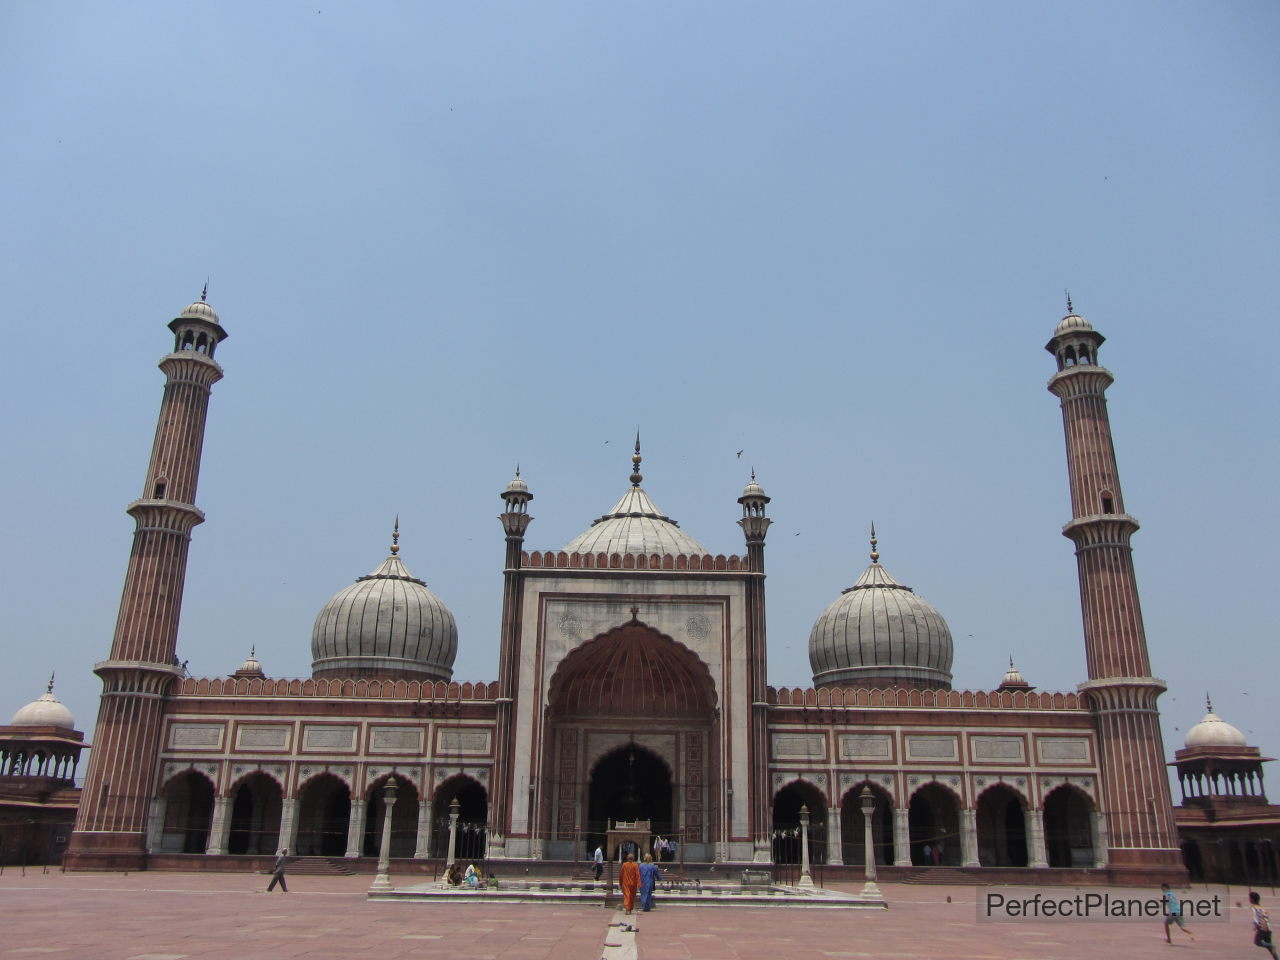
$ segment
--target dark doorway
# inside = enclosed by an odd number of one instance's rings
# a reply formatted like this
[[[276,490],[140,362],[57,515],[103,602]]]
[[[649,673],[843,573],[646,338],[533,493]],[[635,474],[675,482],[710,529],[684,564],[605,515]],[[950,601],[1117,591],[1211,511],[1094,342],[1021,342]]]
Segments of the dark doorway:
[[[861,807],[861,792],[864,786],[869,786],[876,802],[872,817],[872,839],[875,863],[888,866],[894,862],[893,818],[895,813],[889,794],[879,785],[864,783],[856,786],[846,793],[841,810],[842,858],[845,866],[862,867],[865,863],[865,820]]]
[[[233,793],[230,829],[227,850],[229,854],[274,855],[278,849],[282,802],[282,792],[278,783],[266,774],[255,772],[239,783]]]
[[[912,863],[921,866],[945,865],[958,866],[961,862],[961,851],[959,817],[959,802],[955,794],[937,783],[930,783],[918,789],[911,799],[909,809],[909,826]]]
[[[298,808],[297,855],[341,857],[346,853],[351,805],[350,791],[345,782],[331,774],[323,774],[312,779],[302,788]]]
[[[1071,786],[1062,786],[1053,790],[1044,800],[1044,822],[1047,858],[1050,867],[1094,867],[1096,862],[1093,840],[1093,814],[1091,801]]]
[[[807,808],[809,819],[808,841],[810,865],[825,864],[827,860],[826,802],[822,794],[810,784],[798,782],[786,786],[775,795],[773,805],[773,860],[775,864],[798,864],[802,862],[803,840],[801,826],[801,806]]]
[[[413,858],[416,847],[419,809],[418,792],[414,784],[401,776],[397,776],[397,793],[392,815],[392,829],[390,841],[390,856],[394,858]],[[379,858],[386,807],[384,797],[389,776],[380,779],[370,788],[366,806],[365,835],[363,841],[363,856]]]
[[[448,854],[451,807],[453,799],[458,799],[457,839],[454,860],[467,863],[484,860],[487,855],[487,793],[483,786],[469,777],[459,776],[448,780],[436,789],[433,810],[431,853],[432,858],[446,858]]]
[[[652,834],[666,836],[672,835],[672,787],[670,773],[665,763],[653,752],[632,743],[606,755],[595,764],[590,778],[587,831],[593,844],[603,840],[610,821],[650,820]]]
[[[982,866],[1005,867],[1025,867],[1028,863],[1024,809],[1021,797],[1009,787],[1001,784],[988,788],[979,797],[976,814],[976,823],[979,861]]]
[[[161,847],[162,852],[174,852],[202,854],[206,851],[214,801],[212,783],[205,777],[192,769],[171,779],[164,788],[163,795],[166,799],[165,814]]]

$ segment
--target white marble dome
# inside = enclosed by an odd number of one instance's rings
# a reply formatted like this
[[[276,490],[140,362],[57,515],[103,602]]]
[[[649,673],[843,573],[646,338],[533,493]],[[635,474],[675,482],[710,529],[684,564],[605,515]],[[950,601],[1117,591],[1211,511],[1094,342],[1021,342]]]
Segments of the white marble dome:
[[[1195,725],[1187,733],[1184,744],[1186,748],[1243,747],[1248,746],[1247,739],[1242,732],[1216,715],[1210,707],[1209,712]]]
[[[1062,318],[1055,329],[1054,336],[1059,337],[1067,334],[1093,331],[1092,325],[1084,318],[1072,312]]]
[[[641,487],[635,485],[629,489],[608,513],[593,522],[592,526],[569,542],[563,549],[566,553],[592,554],[675,555],[703,555],[708,552],[703,545],[683,531],[676,522],[663,514]]]
[[[71,730],[75,729],[75,723],[72,713],[52,694],[52,681],[46,693],[36,700],[19,709],[12,718],[11,726],[47,726],[63,728]]]
[[[946,621],[932,605],[898,582],[880,565],[873,538],[872,562],[854,585],[848,588],[817,618],[808,641],[814,686],[895,686],[950,689],[953,643]]]
[[[195,301],[187,306],[182,312],[178,319],[198,319],[216,324],[220,323],[217,313],[206,301]]]
[[[313,675],[320,677],[366,677],[450,680],[457,649],[457,626],[450,609],[420,580],[412,576],[398,555],[398,546],[393,545],[391,555],[374,571],[338,593],[319,612],[312,633]]]

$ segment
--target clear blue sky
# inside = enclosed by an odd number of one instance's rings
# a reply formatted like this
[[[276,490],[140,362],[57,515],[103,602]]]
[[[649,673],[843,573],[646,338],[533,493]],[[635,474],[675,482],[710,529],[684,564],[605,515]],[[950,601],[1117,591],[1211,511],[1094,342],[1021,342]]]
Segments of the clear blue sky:
[[[1280,7],[1273,3],[593,3],[313,3],[4,4],[0,9],[0,94],[5,128],[0,397],[4,409],[2,711],[36,697],[56,667],[58,693],[90,732],[100,686],[90,667],[107,656],[133,526],[122,508],[140,493],[163,381],[154,364],[170,345],[166,325],[204,284],[232,339],[221,348],[198,501],[210,519],[194,533],[179,649],[195,674],[227,674],[255,647],[269,675],[307,675],[312,619],[328,597],[381,562],[398,512],[405,562],[452,607],[460,627],[457,679],[495,678],[503,549],[498,496],[518,460],[535,495],[529,548],[559,548],[624,492],[634,429],[644,433],[646,490],[713,552],[741,551],[737,498],[753,464],[772,499],[768,562],[770,679],[774,686],[808,684],[807,638],[814,619],[864,569],[873,519],[885,567],[940,609],[956,637],[956,686],[992,689],[1011,655],[1037,687],[1069,690],[1086,677],[1072,546],[1058,531],[1070,516],[1059,408],[1043,387],[1054,365],[1042,348],[1064,310],[1063,288],[1107,339],[1100,358],[1117,376],[1110,404],[1127,506],[1140,521],[1136,560],[1170,754],[1212,691],[1218,712],[1275,755],[1277,470],[1274,328],[1279,200]]]

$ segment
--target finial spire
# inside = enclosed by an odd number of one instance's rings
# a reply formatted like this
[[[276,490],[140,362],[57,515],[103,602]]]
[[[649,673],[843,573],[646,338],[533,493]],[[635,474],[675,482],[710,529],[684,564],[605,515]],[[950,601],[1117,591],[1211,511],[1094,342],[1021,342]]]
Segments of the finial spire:
[[[1213,707],[1212,702],[1210,696],[1208,692],[1206,692],[1206,707],[1208,713],[1213,713]]]
[[[1069,291],[1064,289],[1066,300],[1067,311],[1069,315],[1074,314],[1072,299]]]
[[[640,452],[640,433],[637,429],[634,451],[632,458],[633,467],[630,480],[633,485],[638,487],[643,480],[643,476],[640,472],[640,466],[642,459]]]
[[[518,462],[515,469],[515,475],[518,479],[520,476],[520,465]]]
[[[1010,654],[1009,659],[1009,667],[1011,671],[1015,669],[1014,666],[1014,662],[1012,657]]]
[[[392,543],[390,551],[393,556],[398,554],[399,549],[398,545],[399,533],[399,519],[397,514],[395,518],[392,537]]]
[[[756,480],[756,475],[754,465],[751,469],[751,481],[753,484]]]
[[[871,534],[870,539],[871,551],[870,558],[873,563],[878,563],[879,557],[877,549],[877,540],[874,522],[871,525]]]
[[[256,644],[251,645],[250,659],[256,659]]]
[[[47,686],[46,694],[52,694],[54,686],[54,682],[56,671],[52,671]]]
[[[204,284],[201,294],[200,298],[201,302],[207,302],[207,295],[209,282],[208,277]]]

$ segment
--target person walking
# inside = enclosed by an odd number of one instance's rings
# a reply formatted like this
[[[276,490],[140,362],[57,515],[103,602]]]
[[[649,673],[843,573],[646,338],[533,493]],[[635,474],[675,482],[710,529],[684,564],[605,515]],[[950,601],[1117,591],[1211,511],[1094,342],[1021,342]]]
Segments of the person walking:
[[[623,898],[623,903],[626,915],[631,915],[633,911],[637,892],[640,884],[640,870],[633,854],[628,854],[626,860],[622,865],[620,870],[619,883]]]
[[[1254,945],[1267,949],[1274,960],[1279,960],[1273,941],[1273,933],[1267,912],[1260,904],[1260,895],[1256,892],[1249,892],[1249,901],[1252,907],[1252,916],[1254,931]]]
[[[282,892],[288,893],[285,881],[285,873],[288,852],[287,848],[283,848],[277,857],[273,869],[272,878],[265,892],[271,892],[278,883]]]
[[[598,845],[594,852],[593,858],[594,864],[594,878],[596,882],[600,882],[604,867],[604,856],[602,847]]]
[[[651,854],[645,854],[639,868],[640,876],[640,896],[642,911],[649,912],[653,906],[653,896],[657,880],[661,877],[661,872],[654,862]]]
[[[1164,930],[1167,942],[1172,944],[1171,933],[1172,925],[1176,923],[1179,929],[1188,935],[1193,941],[1197,937],[1186,928],[1182,912],[1182,907],[1178,898],[1167,883],[1162,883],[1161,887],[1164,904]]]

